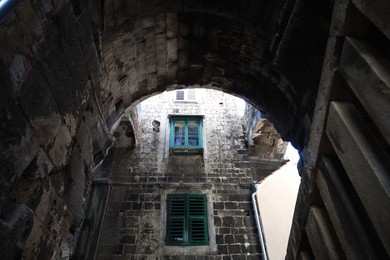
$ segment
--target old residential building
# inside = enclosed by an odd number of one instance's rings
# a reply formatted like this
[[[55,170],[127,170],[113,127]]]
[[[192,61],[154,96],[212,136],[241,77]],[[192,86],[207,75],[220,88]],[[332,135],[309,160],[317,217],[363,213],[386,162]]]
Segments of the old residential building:
[[[390,255],[390,154],[390,114],[389,73],[390,3],[386,0],[322,0],[318,1],[296,0],[242,0],[238,1],[156,0],[103,1],[99,0],[17,1],[1,0],[0,5],[0,238],[0,256],[9,259],[66,259],[75,255],[76,248],[88,248],[98,236],[83,241],[81,227],[93,230],[103,220],[104,202],[111,192],[105,182],[111,154],[118,122],[127,109],[156,94],[196,85],[221,91],[241,97],[263,113],[272,123],[284,140],[289,141],[299,150],[301,159],[298,165],[301,181],[286,255],[286,259],[388,259]],[[171,119],[183,133],[172,146],[172,153],[179,152],[183,142],[201,151],[200,140],[193,135],[194,128],[200,129],[207,117]],[[142,190],[129,190],[131,207],[146,197],[155,198],[147,207],[158,207],[158,199],[152,196],[155,186]],[[159,144],[151,142],[145,147],[136,138],[128,141],[134,151],[147,152]],[[127,135],[138,134],[141,128],[134,124],[132,128],[126,130]],[[116,217],[138,210],[117,208]],[[148,171],[141,169],[138,181],[154,177],[145,175]],[[169,201],[184,200],[187,209],[189,197],[173,197]],[[89,222],[91,214],[97,215],[96,222]],[[126,180],[118,180],[124,186],[132,187]],[[153,213],[145,210],[146,202],[139,214]],[[224,259],[234,259],[229,250]],[[130,245],[133,237],[122,238]],[[115,210],[110,199],[107,206]],[[236,164],[244,166],[246,161],[242,160]],[[96,194],[96,203],[89,203]],[[128,196],[118,193],[121,200]],[[201,161],[197,167],[206,167]],[[122,252],[120,246],[112,249]],[[162,171],[153,169],[156,174]]]
[[[138,124],[137,146],[131,147],[119,136],[108,160],[106,185],[100,180],[90,204],[95,204],[105,186],[109,184],[110,194],[107,198],[108,202],[100,200],[98,204],[107,204],[99,246],[91,244],[78,250],[79,257],[105,259],[121,256],[151,259],[162,259],[167,256],[176,259],[186,256],[192,256],[199,259],[228,256],[239,259],[260,259],[260,251],[251,199],[254,183],[268,175],[285,163],[285,160],[273,159],[248,155],[243,130],[243,111],[239,112],[237,106],[238,98],[215,90],[207,89],[187,89],[161,93],[152,97],[139,104],[131,113],[133,124]],[[100,227],[83,236],[85,241],[93,241],[93,237],[99,236]],[[118,126],[123,136],[127,132],[120,129],[127,124],[125,118]],[[97,222],[95,215],[91,214],[88,221]]]

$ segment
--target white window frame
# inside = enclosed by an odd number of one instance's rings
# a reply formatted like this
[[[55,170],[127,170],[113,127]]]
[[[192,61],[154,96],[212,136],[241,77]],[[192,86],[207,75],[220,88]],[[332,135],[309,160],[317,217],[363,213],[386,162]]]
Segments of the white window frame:
[[[178,102],[197,102],[196,95],[196,90],[194,89],[180,89],[175,91],[175,101]],[[178,93],[183,93],[183,99],[178,99]]]

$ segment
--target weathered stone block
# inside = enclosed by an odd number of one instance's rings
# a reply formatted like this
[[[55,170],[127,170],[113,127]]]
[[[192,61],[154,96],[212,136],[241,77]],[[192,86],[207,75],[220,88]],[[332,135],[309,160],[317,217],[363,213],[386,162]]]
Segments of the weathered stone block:
[[[390,159],[387,154],[367,127],[365,123],[359,115],[355,107],[350,103],[336,102],[332,102],[330,107],[327,125],[326,132],[330,140],[363,204],[373,225],[388,253],[390,254],[390,223],[386,220],[390,219],[390,175],[389,171],[390,167]]]
[[[1,213],[0,226],[0,237],[3,242],[1,243],[0,250],[2,258],[11,259],[17,259],[21,258],[22,252],[23,247],[26,239],[30,232],[33,225],[33,212],[30,208],[25,205],[19,204],[8,204],[6,208],[3,209]]]
[[[390,22],[388,14],[390,10],[390,5],[388,1],[384,0],[376,0],[369,4],[365,1],[361,0],[353,0],[352,3],[365,15],[389,38],[390,38],[390,30],[388,26],[389,22]]]
[[[360,219],[357,211],[354,207],[353,203],[342,182],[339,175],[343,173],[338,172],[329,157],[321,157],[319,168],[316,177],[317,186],[320,192],[335,230],[346,257],[356,259],[379,258],[376,255],[368,235],[365,231]]]
[[[368,43],[354,38],[346,38],[343,49],[340,61],[340,69],[344,77],[357,97],[364,106],[370,116],[378,127],[388,143],[390,144],[390,73],[386,69],[390,67],[390,61],[381,53]]]
[[[343,256],[338,248],[337,241],[334,240],[334,235],[332,234],[331,225],[328,220],[325,214],[324,210],[316,207],[311,207],[309,213],[305,229],[310,243],[311,247],[316,259],[343,259]]]

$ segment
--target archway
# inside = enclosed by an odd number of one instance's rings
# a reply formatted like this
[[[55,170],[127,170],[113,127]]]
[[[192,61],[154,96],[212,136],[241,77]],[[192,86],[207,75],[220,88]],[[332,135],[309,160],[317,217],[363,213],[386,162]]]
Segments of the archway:
[[[270,154],[274,153],[274,147],[270,146],[254,156],[247,148],[244,131],[243,114],[238,111],[236,98],[228,94],[207,88],[196,88],[165,92],[151,97],[143,101],[130,111],[121,122],[117,129],[123,132],[121,128],[130,117],[137,137],[137,147],[129,145],[124,132],[116,141],[108,156],[100,167],[94,183],[84,231],[79,239],[79,247],[74,256],[81,259],[123,257],[140,257],[145,255],[149,258],[192,256],[205,257],[240,257],[241,253],[249,257],[257,258],[263,254],[259,250],[251,198],[253,185],[287,162],[277,156],[270,158]],[[168,209],[168,196],[182,196],[192,194],[207,196],[207,241],[203,247],[178,247],[167,242],[169,230]],[[177,243],[187,240],[191,233],[181,236],[182,230],[178,226],[184,230],[191,230],[188,223],[182,227],[176,222],[174,235],[178,239]]]
[[[45,257],[53,253],[53,247],[59,248],[58,241],[74,240],[84,216],[85,199],[88,197],[92,173],[100,165],[112,143],[110,131],[126,107],[141,99],[169,88],[174,89],[183,84],[211,83],[210,87],[241,96],[269,115],[284,138],[291,139],[300,150],[305,146],[324,49],[329,11],[326,7],[320,14],[303,16],[305,21],[315,21],[301,26],[310,26],[316,33],[311,43],[320,42],[320,46],[301,57],[311,56],[316,62],[305,60],[296,75],[310,65],[318,71],[309,78],[305,78],[305,84],[295,77],[293,81],[281,73],[296,65],[295,61],[285,62],[283,55],[297,48],[286,37],[284,41],[273,35],[274,31],[283,32],[292,8],[288,2],[283,10],[284,18],[277,22],[281,4],[269,1],[261,4],[254,1],[243,3],[239,12],[233,4],[219,3],[212,6],[179,1],[171,5],[159,6],[158,2],[146,3],[141,9],[142,16],[133,16],[132,7],[123,8],[112,3],[84,5],[80,0],[71,3],[60,2],[50,5],[42,3],[23,3],[5,26],[9,37],[2,37],[1,61],[2,101],[2,147],[1,163],[5,166],[2,170],[3,183],[2,194],[8,194],[3,205],[16,203],[26,205],[43,218],[33,224],[33,233],[28,242],[33,248],[42,242],[42,248],[34,249],[37,257]],[[166,33],[165,45],[166,61],[157,54],[151,61],[146,57],[148,45],[159,37],[149,42],[148,36],[152,27],[159,25],[158,21],[166,21],[166,27],[175,29]],[[115,52],[129,50],[127,44],[136,45],[143,52],[125,60],[115,57]],[[304,5],[303,13],[322,8]],[[159,64],[166,69],[164,76],[158,78]],[[52,222],[58,224],[51,227],[49,233],[42,232]],[[14,40],[24,36],[30,38],[28,42]],[[295,35],[294,39],[305,40],[303,36]],[[23,24],[32,24],[31,29],[26,29]],[[31,225],[26,221],[26,234]],[[106,18],[112,12],[114,20]],[[31,213],[28,209],[24,212],[31,217]],[[19,221],[24,221],[22,216],[18,215]],[[45,205],[54,205],[49,210]],[[22,197],[19,190],[25,190]],[[132,39],[138,35],[140,39]]]
[[[135,101],[167,89],[174,89],[183,85],[192,85],[196,84],[221,90],[228,93],[240,96],[260,109],[273,121],[284,138],[293,139],[294,145],[303,148],[304,140],[294,140],[295,131],[303,131],[302,120],[298,118],[298,103],[301,98],[297,96],[289,82],[277,73],[272,72],[270,62],[267,58],[267,51],[270,43],[253,28],[237,21],[208,14],[187,13],[162,13],[135,21],[130,25],[125,24],[117,28],[110,29],[115,32],[102,36],[101,53],[102,65],[106,72],[103,76],[99,92],[101,96],[99,100],[108,122],[108,128],[116,121],[126,107],[130,106]],[[277,104],[284,104],[283,108]]]

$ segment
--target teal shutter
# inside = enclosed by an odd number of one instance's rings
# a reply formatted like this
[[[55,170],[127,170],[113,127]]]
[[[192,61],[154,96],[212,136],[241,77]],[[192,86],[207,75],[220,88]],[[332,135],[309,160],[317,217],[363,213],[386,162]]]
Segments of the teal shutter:
[[[183,153],[192,154],[203,154],[202,125],[202,117],[198,116],[170,116],[170,140],[169,145],[170,151],[170,155],[175,154],[185,154]]]
[[[184,246],[195,245],[208,245],[208,240],[207,207],[206,194],[169,194],[167,198],[167,218],[166,241],[166,245],[180,245]]]
[[[188,219],[189,227],[189,240],[188,242],[192,245],[208,245],[207,210],[207,199],[205,194],[188,194],[188,209],[189,215]]]
[[[186,199],[185,194],[181,195],[168,195],[167,204],[167,220],[166,241],[167,245],[180,245],[184,243],[187,239],[185,235],[186,223],[185,215],[186,209]]]

